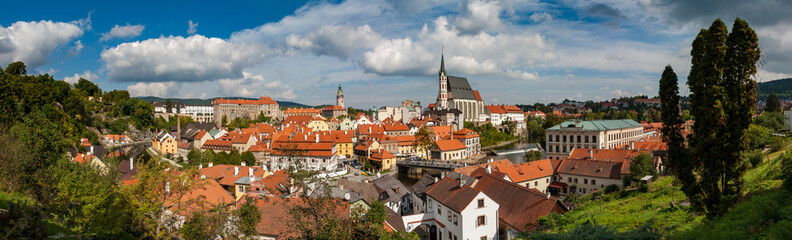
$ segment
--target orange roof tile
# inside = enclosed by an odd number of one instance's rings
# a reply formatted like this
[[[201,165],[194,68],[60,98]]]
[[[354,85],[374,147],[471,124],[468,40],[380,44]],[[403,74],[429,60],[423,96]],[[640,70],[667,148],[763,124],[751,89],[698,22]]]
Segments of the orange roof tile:
[[[473,92],[474,95],[476,100],[479,101],[483,101],[480,95],[479,91],[475,90]]]
[[[452,139],[454,140],[444,140],[436,141],[435,143],[441,151],[449,151],[454,150],[465,149],[466,147],[463,143],[456,139]]]
[[[551,163],[549,159],[543,159],[545,160],[540,160],[518,164],[499,167],[494,168],[493,171],[501,172],[507,175],[512,181],[517,183],[529,180],[551,176],[553,173],[553,168]]]

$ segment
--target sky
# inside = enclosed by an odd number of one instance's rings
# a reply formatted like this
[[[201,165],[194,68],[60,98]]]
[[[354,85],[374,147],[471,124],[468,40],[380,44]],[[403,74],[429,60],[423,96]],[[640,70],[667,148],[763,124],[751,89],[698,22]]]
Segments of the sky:
[[[681,93],[687,93],[684,83],[689,70],[691,43],[700,29],[721,18],[730,28],[736,17],[744,18],[758,34],[763,55],[756,80],[767,81],[792,76],[792,3],[784,0],[700,0],[602,0],[598,1],[474,0],[354,0],[332,1],[249,1],[137,1],[132,4],[118,1],[16,1],[4,3],[4,9],[18,9],[0,14],[0,67],[16,60],[26,62],[30,74],[48,74],[72,83],[82,78],[95,82],[104,90],[128,90],[132,96],[152,96],[178,98],[249,97],[265,96],[312,105],[334,104],[338,84],[344,88],[346,105],[361,108],[399,104],[408,98],[427,104],[435,102],[438,89],[437,75],[442,52],[448,74],[467,78],[474,89],[479,91],[487,104],[524,104],[558,102],[564,99],[601,101],[623,96],[643,95],[656,96],[659,78],[666,65],[672,65],[680,79]]]

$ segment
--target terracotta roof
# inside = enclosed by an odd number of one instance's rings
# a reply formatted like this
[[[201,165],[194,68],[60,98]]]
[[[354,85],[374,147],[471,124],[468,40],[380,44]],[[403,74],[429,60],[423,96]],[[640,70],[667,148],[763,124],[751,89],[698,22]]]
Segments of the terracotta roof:
[[[478,133],[469,129],[465,128],[462,129],[453,133],[453,137],[457,139],[461,139],[474,138],[479,137]]]
[[[78,163],[83,164],[87,162],[89,162],[96,156],[94,156],[90,154],[86,154],[78,153],[77,155],[73,160]]]
[[[261,221],[256,225],[256,229],[259,234],[277,239],[290,239],[300,237],[295,235],[295,231],[290,231],[294,228],[291,224],[293,221],[290,211],[295,206],[306,206],[305,199],[299,198],[288,198],[284,199],[273,197],[265,197],[262,199],[255,199],[255,204],[261,214]],[[330,212],[335,214],[339,218],[343,219],[349,217],[349,204],[341,200],[336,200],[335,208]],[[240,205],[248,199],[243,198],[236,204]],[[324,201],[310,198],[307,201]]]
[[[285,170],[278,170],[272,174],[257,181],[257,182],[253,183],[254,185],[259,184],[269,193],[276,196],[280,196],[284,195],[289,194],[290,180],[288,174]]]
[[[435,105],[436,104],[432,103],[428,105],[428,109],[429,107],[430,109],[435,107]]]
[[[384,127],[378,124],[362,124],[358,126],[358,129],[359,135],[367,135],[379,133],[384,133],[385,130]]]
[[[530,189],[491,175],[484,175],[474,184],[474,188],[484,193],[494,201],[499,204],[498,217],[504,222],[512,228],[520,232],[525,232],[534,229],[536,226],[538,218],[554,213],[562,213],[566,211],[556,197],[546,195],[534,189]]]
[[[321,110],[320,109],[302,108],[291,108],[284,111],[284,114],[296,114],[303,113],[320,114],[321,112]]]
[[[199,139],[203,138],[204,135],[208,133],[205,131],[200,131],[196,134],[195,139]]]
[[[441,139],[443,139],[450,136],[451,132],[451,126],[432,126],[430,127],[429,127],[432,133],[437,136]]]
[[[627,174],[622,171],[623,166],[630,164],[628,162],[595,160],[570,159],[563,159],[556,172],[567,174],[585,176],[605,178],[616,179],[621,179],[622,174]]]
[[[186,149],[191,149],[191,143],[186,142],[182,142],[177,144],[177,148]]]
[[[506,113],[505,108],[504,110],[501,106],[495,105],[487,105],[485,106],[490,113],[499,114],[504,114]]]
[[[384,124],[383,128],[384,126],[385,131],[409,131],[409,126],[405,125],[407,124],[401,124],[403,123],[399,122],[397,123]]]
[[[467,185],[462,185],[461,188],[459,182],[450,178],[446,177],[434,184],[427,190],[426,194],[446,206],[452,209],[458,213],[460,213],[473,201],[480,191],[472,188]]]
[[[474,94],[476,100],[479,101],[483,101],[480,95],[479,91],[475,90],[473,90],[473,94]]]
[[[521,182],[545,177],[552,176],[554,172],[552,165],[549,159],[543,159],[545,160],[540,160],[507,166],[498,167],[492,170],[501,172],[507,175],[513,182],[517,183]]]
[[[243,177],[248,177],[252,168],[254,177],[259,178],[266,177],[270,173],[260,166],[245,166],[225,165],[213,166],[214,167],[222,167],[219,169],[223,172],[223,176],[217,181],[222,185],[227,186],[236,185],[235,182]],[[235,175],[236,168],[240,171]],[[203,168],[201,172],[203,173]]]
[[[175,201],[183,202],[187,202],[201,198],[202,200],[188,206],[181,206],[185,208],[186,212],[181,212],[181,214],[187,214],[191,212],[208,210],[213,207],[219,205],[226,205],[234,203],[235,201],[231,194],[227,191],[215,181],[210,179],[203,180],[197,180],[198,183],[187,192],[179,199],[175,199],[176,195],[171,195],[166,201],[165,205],[169,208],[173,206]]]
[[[485,163],[459,168],[454,169],[453,172],[456,172],[469,176],[476,170],[480,168],[487,168],[485,167],[489,165],[492,168],[497,168],[499,167],[513,165],[510,161],[506,159],[502,159],[502,160],[495,161],[490,163]]]
[[[332,105],[330,106],[326,106],[321,110],[326,111],[333,111],[338,110],[336,111],[341,111],[346,110],[342,107],[337,105]]]
[[[461,149],[465,149],[466,147],[462,142],[457,139],[450,139],[448,140],[444,140],[436,141],[435,143],[441,151],[448,151]]]
[[[397,157],[387,151],[382,149],[378,149],[377,151],[374,151],[370,157],[371,160],[377,161],[381,161],[387,159],[392,159]]]
[[[91,145],[91,143],[88,138],[81,138],[80,141],[81,141],[80,145],[86,147],[92,146]]]
[[[411,146],[416,140],[416,139],[414,135],[404,135],[402,136],[397,136],[395,137],[398,142],[399,146]]]

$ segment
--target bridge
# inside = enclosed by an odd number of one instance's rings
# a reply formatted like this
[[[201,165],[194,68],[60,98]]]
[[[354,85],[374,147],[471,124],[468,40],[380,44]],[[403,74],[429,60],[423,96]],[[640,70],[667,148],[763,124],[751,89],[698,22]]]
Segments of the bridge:
[[[152,142],[153,141],[144,139],[140,141],[127,143],[117,144],[110,144],[108,147],[108,149],[114,149],[127,147],[134,146],[139,146],[141,145],[145,147],[150,147],[152,144]]]
[[[396,160],[396,165],[401,169],[418,168],[439,170],[450,171],[454,169],[467,166],[467,163],[459,161],[441,161],[429,160],[425,161],[417,160]]]

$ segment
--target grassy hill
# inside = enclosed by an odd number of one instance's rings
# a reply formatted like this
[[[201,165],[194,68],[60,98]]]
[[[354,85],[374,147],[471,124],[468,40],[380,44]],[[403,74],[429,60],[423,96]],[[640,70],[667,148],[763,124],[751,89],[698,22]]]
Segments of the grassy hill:
[[[212,101],[217,98],[206,99],[184,98],[186,99],[176,98],[169,98],[175,102],[181,102],[187,105],[210,105]],[[313,108],[314,106],[297,103],[296,102],[276,100],[281,107],[292,108]],[[135,97],[141,100],[144,100],[150,103],[154,101],[158,101],[165,102],[166,98],[155,97],[151,96],[146,96],[144,97]],[[258,98],[229,97],[226,97],[232,99],[248,99],[253,100]]]
[[[792,78],[781,79],[775,80],[759,83],[759,87],[760,99],[765,99],[771,92],[775,92],[779,97],[787,98],[792,97]]]
[[[679,186],[672,185],[673,177],[661,177],[651,185],[649,191],[645,193],[635,190],[628,190],[603,195],[601,199],[593,199],[591,194],[584,196],[583,203],[573,210],[562,216],[555,216],[552,221],[556,225],[546,232],[556,233],[568,231],[589,222],[607,226],[619,232],[628,232],[639,228],[647,224],[668,239],[754,239],[758,238],[777,239],[792,239],[792,193],[780,188],[782,180],[780,157],[781,151],[766,155],[764,161],[748,171],[744,177],[745,183],[745,199],[726,215],[718,219],[710,220],[696,213],[686,204],[679,204],[687,201]],[[672,197],[677,202],[676,208],[671,206]]]

